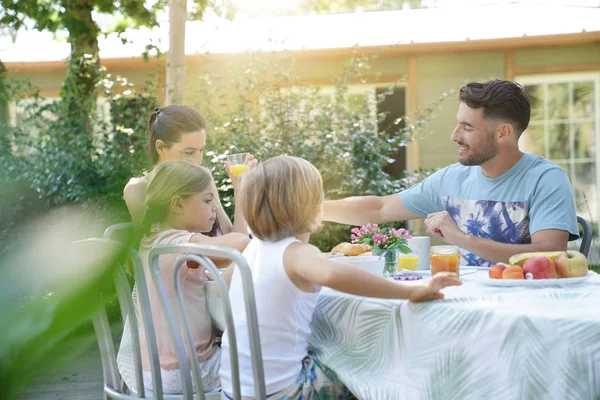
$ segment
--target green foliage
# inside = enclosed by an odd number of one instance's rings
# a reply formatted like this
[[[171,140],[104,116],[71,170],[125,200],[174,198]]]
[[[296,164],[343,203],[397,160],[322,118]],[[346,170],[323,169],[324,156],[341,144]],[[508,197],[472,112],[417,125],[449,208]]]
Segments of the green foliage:
[[[326,92],[320,87],[300,85],[292,63],[283,56],[272,55],[266,58],[252,57],[247,61],[228,65],[229,70],[202,74],[195,86],[194,106],[207,116],[212,131],[209,135],[210,163],[226,210],[231,214],[232,190],[222,164],[228,153],[249,152],[261,161],[279,155],[293,155],[305,158],[318,168],[322,175],[327,199],[336,199],[357,195],[387,195],[398,192],[427,175],[428,171],[405,172],[400,176],[391,176],[385,169],[393,164],[400,148],[416,138],[424,128],[434,109],[423,110],[419,115],[400,118],[381,131],[377,127],[386,115],[377,115],[377,104],[404,82],[396,82],[377,98],[351,94],[347,82],[371,73],[371,58],[357,58],[349,60],[342,75],[337,80],[333,92]],[[313,236],[312,241],[326,252],[341,241],[349,241],[350,235],[348,227],[336,224],[327,224],[319,234]],[[211,62],[209,58],[204,65],[211,69]],[[233,84],[230,77],[237,77]]]
[[[0,315],[0,390],[2,399],[14,399],[30,379],[74,358],[81,351],[92,343],[93,337],[89,323],[92,316],[114,296],[112,273],[118,262],[122,263],[127,254],[124,246],[93,250],[90,246],[83,246],[78,249],[71,247],[72,241],[84,232],[78,222],[80,218],[73,209],[63,209],[58,218],[47,232],[35,229],[38,224],[47,225],[48,221],[39,220],[31,226],[21,225],[20,229],[28,230],[26,240],[11,238],[13,250],[4,254],[0,261],[0,267],[3,277],[0,287],[0,301],[3,311]],[[93,225],[95,221],[87,219],[88,224]]]
[[[3,213],[0,222],[0,241],[5,244],[4,239],[11,236],[13,229],[22,222],[62,205],[74,203],[90,211],[86,217],[102,219],[105,225],[129,219],[122,198],[122,190],[129,178],[139,175],[147,167],[145,126],[148,116],[157,103],[157,90],[150,81],[142,92],[123,78],[106,75],[104,71],[98,70],[100,84],[97,90],[102,90],[105,95],[104,99],[112,106],[107,116],[102,107],[94,107],[94,113],[88,116],[83,113],[90,105],[66,100],[76,98],[78,87],[74,85],[65,85],[60,101],[51,102],[39,96],[39,92],[28,83],[10,79],[6,80],[6,96],[19,110],[17,123],[13,127],[3,126],[0,135],[8,144],[1,149],[0,166],[5,172],[2,179],[0,202],[3,209],[15,210],[11,213]],[[107,209],[117,210],[107,215]],[[89,68],[82,63],[82,68]]]

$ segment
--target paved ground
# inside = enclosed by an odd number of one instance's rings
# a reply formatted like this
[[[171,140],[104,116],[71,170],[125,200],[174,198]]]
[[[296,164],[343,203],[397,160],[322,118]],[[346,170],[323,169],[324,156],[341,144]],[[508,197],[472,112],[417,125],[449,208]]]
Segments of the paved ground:
[[[81,355],[71,362],[45,374],[39,376],[27,385],[17,400],[103,400],[103,378],[101,361],[97,344],[94,340]],[[116,345],[120,339],[122,328],[120,321],[111,325],[113,333],[113,339]]]
[[[72,362],[37,378],[29,384],[21,394],[18,400],[103,400],[103,396],[102,389],[103,385],[102,368],[98,348],[94,343],[94,346]]]

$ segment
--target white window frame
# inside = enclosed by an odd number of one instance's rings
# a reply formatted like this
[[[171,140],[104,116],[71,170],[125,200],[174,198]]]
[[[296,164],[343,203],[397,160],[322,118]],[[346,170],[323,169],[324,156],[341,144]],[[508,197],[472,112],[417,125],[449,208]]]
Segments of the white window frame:
[[[382,88],[387,88],[388,86],[401,87],[405,89],[405,103],[406,107],[405,114],[409,114],[408,103],[408,87],[407,82],[403,81],[397,82],[379,82],[375,83],[353,84],[347,85],[348,90],[347,94],[368,94],[368,103],[371,107],[370,112],[372,118],[377,121],[378,117],[377,112],[377,99],[376,90]],[[328,94],[332,96],[335,94],[336,85],[327,85],[325,86],[321,86],[321,94]]]
[[[588,81],[594,81],[594,114],[593,121],[588,119],[582,120],[576,119],[549,121],[544,119],[544,145],[545,157],[548,158],[549,146],[549,122],[561,122],[570,124],[574,122],[594,122],[595,144],[595,159],[576,159],[571,152],[569,159],[555,160],[551,160],[558,162],[568,163],[571,171],[569,178],[576,184],[577,180],[574,166],[578,163],[591,162],[595,162],[596,168],[596,186],[600,188],[600,71],[598,72],[576,73],[572,73],[517,76],[515,80],[524,86],[531,85],[539,85],[557,83],[566,83],[570,85],[577,82]],[[590,204],[590,210],[597,223],[600,222],[600,201],[596,201],[596,204]],[[548,113],[547,95],[544,92],[544,115]],[[569,106],[572,110],[573,104],[572,93],[569,89]],[[570,140],[574,139],[570,135]]]
[[[96,104],[96,112],[106,123],[110,122],[110,102],[108,98],[104,96],[98,96]],[[17,115],[23,112],[23,108],[18,106],[17,106],[15,102],[9,102],[8,107],[8,123],[10,127],[15,127],[17,122]],[[47,97],[40,98],[40,100],[43,105],[48,104],[52,102],[60,100],[60,96],[51,96]],[[30,102],[32,98],[26,98],[19,101],[23,102]]]

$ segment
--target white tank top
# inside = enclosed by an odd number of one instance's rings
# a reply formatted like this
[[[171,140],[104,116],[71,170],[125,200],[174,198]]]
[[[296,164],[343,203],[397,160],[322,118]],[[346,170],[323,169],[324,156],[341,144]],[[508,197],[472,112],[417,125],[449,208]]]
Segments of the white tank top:
[[[320,287],[315,287],[315,293],[303,292],[291,281],[284,269],[283,260],[284,251],[292,243],[300,241],[292,236],[277,242],[267,242],[254,238],[243,252],[252,272],[265,377],[266,391],[268,395],[275,393],[295,383],[302,368],[302,361],[307,354],[311,319],[316,306]],[[229,292],[231,300],[239,357],[241,392],[242,396],[254,397],[254,386],[245,307],[240,273],[237,267],[233,274]],[[226,332],[223,336],[220,376],[223,390],[231,395],[233,390],[228,337]]]

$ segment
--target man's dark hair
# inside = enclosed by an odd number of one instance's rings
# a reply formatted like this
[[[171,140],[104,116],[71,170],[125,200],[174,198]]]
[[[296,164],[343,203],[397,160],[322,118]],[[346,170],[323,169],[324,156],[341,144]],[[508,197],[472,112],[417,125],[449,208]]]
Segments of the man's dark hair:
[[[460,90],[460,100],[471,108],[476,109],[483,108],[484,112],[484,117],[488,119],[498,119],[505,120],[513,124],[517,139],[528,126],[531,112],[530,102],[521,85],[512,81],[496,79],[493,79],[483,83],[472,82],[464,86]]]

